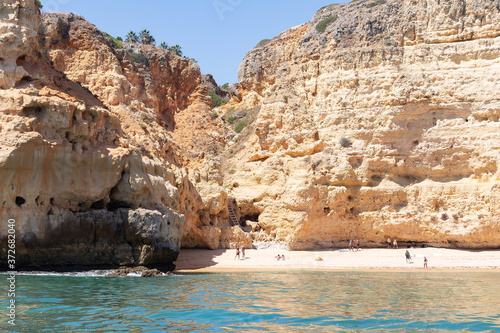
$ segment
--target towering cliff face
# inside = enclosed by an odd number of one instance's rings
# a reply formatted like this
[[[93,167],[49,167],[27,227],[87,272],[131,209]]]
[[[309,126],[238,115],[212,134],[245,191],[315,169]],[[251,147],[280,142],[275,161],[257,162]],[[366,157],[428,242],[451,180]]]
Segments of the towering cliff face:
[[[282,242],[296,249],[343,245],[345,238],[360,238],[363,244],[379,245],[389,236],[429,244],[477,248],[500,246],[500,101],[500,7],[497,0],[367,1],[324,7],[308,23],[295,27],[248,53],[241,66],[239,92],[231,85],[232,102],[219,111],[212,109],[207,84],[203,83],[198,65],[157,47],[125,44],[123,49],[114,49],[104,33],[74,14],[40,14],[31,0],[7,0],[0,3],[0,159],[1,219],[16,219],[17,261],[19,267],[141,265],[169,266],[181,247],[220,248],[262,242]],[[246,228],[233,227],[227,206],[233,207],[237,218],[249,222]],[[8,225],[0,225],[0,238],[5,241]]]
[[[375,1],[360,0],[352,3],[329,6],[318,11],[311,22],[286,31],[267,44],[249,51],[239,69],[239,77],[244,95],[242,104],[262,106],[247,143],[231,160],[235,172],[226,176],[225,183],[232,188],[229,194],[237,199],[242,214],[258,222],[253,235],[255,240],[284,242],[295,248],[340,245],[347,238],[359,237],[363,243],[379,243],[389,236],[405,241],[425,242],[429,244],[478,248],[500,246],[500,36],[500,9],[497,2],[490,0],[403,1],[399,0]]]
[[[198,226],[205,209],[203,200],[190,180],[185,166],[198,160],[209,145],[222,145],[221,126],[211,122],[208,89],[201,82],[200,68],[194,63],[153,46],[126,45],[127,50],[113,50],[106,35],[80,17],[72,14],[40,14],[32,0],[7,0],[0,3],[0,139],[0,185],[2,196],[0,236],[6,242],[8,218],[16,220],[17,268],[72,266],[152,265],[169,268],[180,250],[186,216],[189,225]]]

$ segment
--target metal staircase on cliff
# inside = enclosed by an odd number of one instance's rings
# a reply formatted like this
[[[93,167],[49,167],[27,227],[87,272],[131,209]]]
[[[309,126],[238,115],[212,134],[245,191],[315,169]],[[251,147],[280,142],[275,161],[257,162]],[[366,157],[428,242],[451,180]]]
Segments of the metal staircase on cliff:
[[[238,221],[237,216],[235,212],[231,206],[229,205],[228,204],[228,208],[230,220],[234,226],[240,226],[240,225]]]

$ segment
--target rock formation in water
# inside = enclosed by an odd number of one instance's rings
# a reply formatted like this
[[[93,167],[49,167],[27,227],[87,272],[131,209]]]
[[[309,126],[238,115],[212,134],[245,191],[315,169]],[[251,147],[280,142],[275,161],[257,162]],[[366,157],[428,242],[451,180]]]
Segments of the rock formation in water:
[[[389,236],[404,241],[424,242],[428,244],[474,248],[499,247],[500,242],[500,8],[494,0],[447,0],[443,1],[361,0],[341,5],[331,5],[319,10],[310,22],[284,32],[269,42],[248,52],[238,72],[244,100],[235,110],[262,105],[256,120],[237,137],[249,137],[244,146],[231,142],[235,153],[230,158],[232,170],[225,179],[231,197],[236,198],[242,215],[254,221],[253,240],[283,242],[296,249],[345,245],[345,239],[360,238],[363,244],[380,244]]]

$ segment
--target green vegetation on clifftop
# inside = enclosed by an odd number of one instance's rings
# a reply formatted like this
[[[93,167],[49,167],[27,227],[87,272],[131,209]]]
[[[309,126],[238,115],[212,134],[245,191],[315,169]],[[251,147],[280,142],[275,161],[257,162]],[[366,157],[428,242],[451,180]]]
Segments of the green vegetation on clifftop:
[[[260,41],[256,46],[256,47],[260,47],[264,46],[269,43],[272,39],[264,39]]]
[[[316,29],[319,33],[323,33],[325,32],[328,25],[335,22],[338,18],[338,15],[334,15],[336,16],[330,17],[321,21],[316,25]]]

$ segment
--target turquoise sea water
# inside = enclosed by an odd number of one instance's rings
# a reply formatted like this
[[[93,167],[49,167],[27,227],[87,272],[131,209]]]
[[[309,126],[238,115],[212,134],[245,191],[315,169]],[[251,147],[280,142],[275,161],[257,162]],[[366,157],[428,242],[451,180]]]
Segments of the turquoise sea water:
[[[0,331],[19,332],[265,332],[359,332],[363,331],[424,332],[500,332],[500,272],[428,272],[250,272],[194,275],[175,275],[162,278],[122,278],[43,276],[17,276],[17,322],[15,327],[8,326],[6,310],[1,320]],[[0,284],[2,309],[7,307],[7,282]]]

